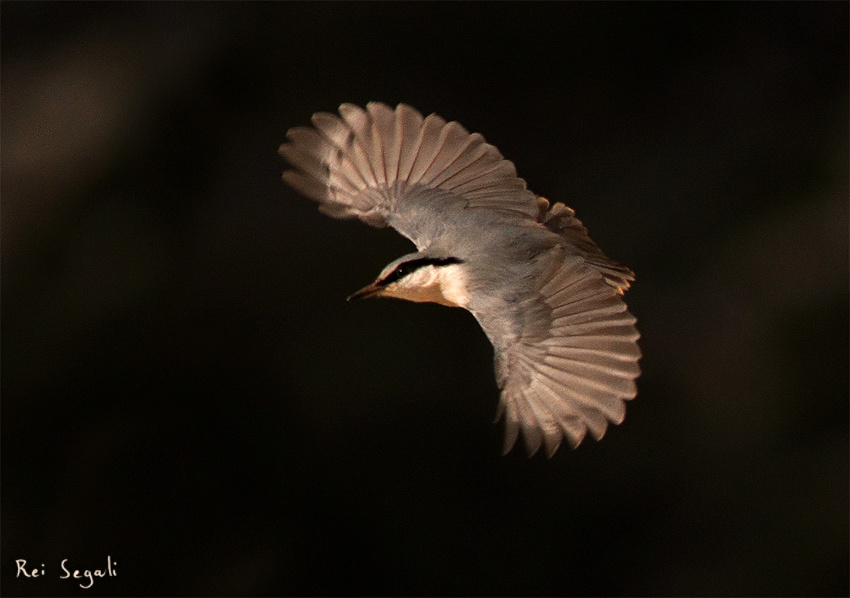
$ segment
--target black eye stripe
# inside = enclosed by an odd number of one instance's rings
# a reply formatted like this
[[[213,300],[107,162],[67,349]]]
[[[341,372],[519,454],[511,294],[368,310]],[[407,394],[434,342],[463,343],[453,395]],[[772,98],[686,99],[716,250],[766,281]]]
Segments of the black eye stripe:
[[[442,266],[462,263],[463,260],[453,257],[445,258],[421,258],[404,262],[398,266],[383,279],[379,282],[379,286],[386,286],[406,276],[419,269],[430,265],[437,266]]]

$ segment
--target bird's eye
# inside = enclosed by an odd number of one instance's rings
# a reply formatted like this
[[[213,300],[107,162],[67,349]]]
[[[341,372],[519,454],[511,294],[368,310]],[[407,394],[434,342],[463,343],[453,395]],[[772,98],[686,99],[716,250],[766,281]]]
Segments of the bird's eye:
[[[403,278],[409,274],[411,270],[408,264],[400,264],[386,278],[384,282],[385,284],[389,284],[399,280]]]
[[[407,262],[399,265],[381,281],[381,285],[384,286],[391,284],[403,278],[416,269],[415,265]]]

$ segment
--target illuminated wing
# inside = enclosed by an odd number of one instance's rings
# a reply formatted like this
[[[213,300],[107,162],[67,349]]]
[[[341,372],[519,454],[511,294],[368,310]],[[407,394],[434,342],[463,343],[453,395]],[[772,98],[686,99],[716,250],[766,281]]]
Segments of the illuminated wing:
[[[581,443],[588,430],[598,440],[604,436],[609,422],[620,424],[625,416],[625,402],[636,395],[635,380],[640,372],[638,362],[640,355],[635,319],[628,311],[622,299],[622,288],[582,256],[572,255],[560,260],[560,265],[544,281],[537,291],[493,317],[488,310],[475,314],[496,349],[496,376],[502,392],[499,413],[505,420],[505,453],[512,448],[521,429],[530,455],[534,454],[543,443],[550,457],[565,437],[574,447]]]
[[[471,134],[457,122],[448,122],[433,114],[425,118],[412,107],[400,103],[395,110],[382,103],[368,103],[366,110],[348,103],[340,106],[340,117],[327,113],[317,113],[312,118],[313,127],[297,127],[287,131],[288,142],[280,146],[280,153],[295,169],[284,172],[283,179],[292,188],[319,202],[322,213],[339,218],[357,218],[373,226],[391,226],[411,240],[421,249],[428,246],[457,209],[479,209],[497,212],[507,218],[536,220],[539,215],[537,197],[526,189],[525,181],[517,177],[515,167],[479,134]]]

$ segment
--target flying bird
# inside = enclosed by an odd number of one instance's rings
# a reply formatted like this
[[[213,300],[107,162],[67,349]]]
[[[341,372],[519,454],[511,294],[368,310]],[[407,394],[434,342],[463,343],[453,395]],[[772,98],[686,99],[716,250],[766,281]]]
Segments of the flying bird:
[[[283,182],[319,203],[319,211],[334,218],[356,218],[375,227],[390,226],[415,244],[417,251],[398,258],[385,267],[374,281],[348,298],[390,297],[464,308],[472,313],[493,345],[496,379],[501,392],[497,418],[505,420],[504,453],[511,451],[521,430],[530,457],[543,446],[551,457],[564,439],[577,448],[588,432],[599,441],[610,423],[620,424],[625,416],[625,401],[635,398],[640,356],[637,328],[621,296],[635,278],[629,269],[609,259],[590,238],[572,209],[533,194],[517,175],[515,166],[481,135],[433,114],[425,118],[414,108],[400,103],[395,109],[376,101],[363,108],[348,103],[340,105],[339,114],[314,113],[311,127],[292,127],[278,153],[294,168],[283,173]]]

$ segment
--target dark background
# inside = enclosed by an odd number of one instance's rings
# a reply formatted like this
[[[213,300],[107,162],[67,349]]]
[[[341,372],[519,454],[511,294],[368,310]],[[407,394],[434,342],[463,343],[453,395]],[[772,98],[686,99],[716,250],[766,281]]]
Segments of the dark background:
[[[2,590],[5,595],[168,595],[173,594],[844,595],[848,588],[848,3],[544,4],[2,3]],[[481,132],[510,159],[535,192],[572,205],[606,253],[636,270],[637,281],[626,297],[642,331],[643,374],[625,422],[600,442],[529,460],[521,450],[502,458],[491,347],[469,313],[390,301],[348,305],[343,299],[412,246],[392,231],[327,218],[281,183],[277,149],[289,127],[307,124],[312,112],[372,100],[405,102]],[[59,577],[62,558],[78,569],[103,568],[110,555],[119,573],[86,591]],[[44,579],[15,579],[17,558],[47,569]]]

